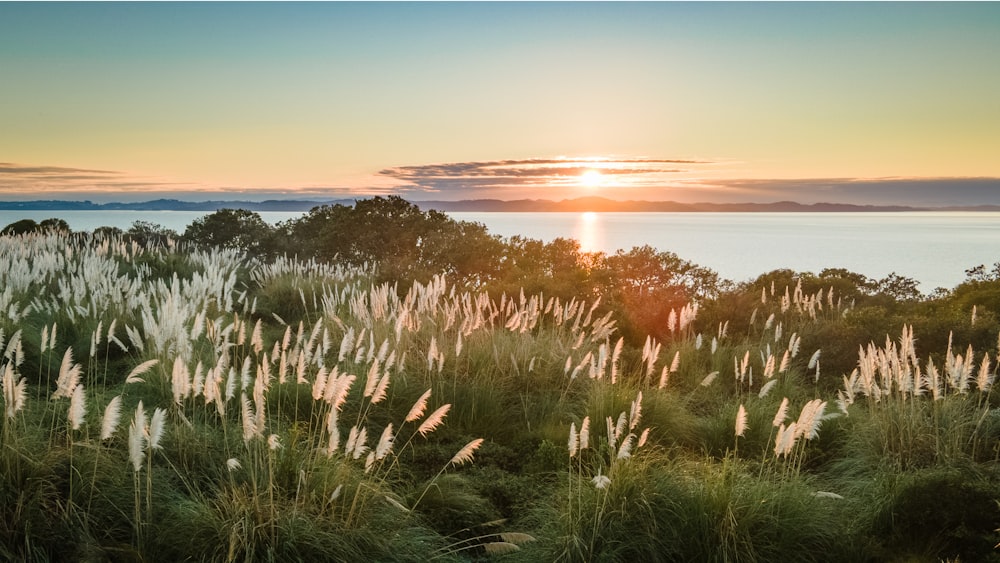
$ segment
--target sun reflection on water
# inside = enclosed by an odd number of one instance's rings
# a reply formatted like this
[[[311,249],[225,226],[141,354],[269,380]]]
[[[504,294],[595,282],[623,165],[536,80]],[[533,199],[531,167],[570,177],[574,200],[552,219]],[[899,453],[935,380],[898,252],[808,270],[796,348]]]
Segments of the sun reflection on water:
[[[603,244],[604,234],[604,228],[599,216],[596,212],[584,212],[579,216],[574,229],[574,236],[580,243],[581,251],[588,252],[592,252],[601,250]]]

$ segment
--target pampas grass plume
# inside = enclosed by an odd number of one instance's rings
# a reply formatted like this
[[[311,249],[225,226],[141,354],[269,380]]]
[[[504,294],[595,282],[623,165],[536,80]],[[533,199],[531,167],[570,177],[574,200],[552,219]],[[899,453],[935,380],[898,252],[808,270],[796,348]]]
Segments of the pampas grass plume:
[[[141,400],[136,410],[136,414],[129,428],[129,458],[135,472],[140,472],[145,456],[144,448],[145,418],[142,409],[142,404]]]
[[[773,427],[778,427],[783,424],[787,417],[788,410],[789,406],[789,400],[786,396],[782,401],[777,412],[776,413],[772,423]]]
[[[376,447],[375,454],[376,460],[380,460],[390,453],[392,449],[394,440],[393,433],[393,426],[391,422],[383,431]]]
[[[159,363],[159,359],[153,359],[142,363],[135,367],[128,375],[126,379],[126,384],[143,382],[143,380],[140,376],[148,371],[153,367]]]
[[[473,440],[467,444],[453,456],[453,457],[448,464],[460,465],[472,461],[474,452],[480,447],[484,440],[482,438],[478,438]]]
[[[119,395],[113,398],[108,404],[105,410],[102,421],[102,426],[100,438],[103,441],[112,437],[119,423],[121,414],[122,397]]]
[[[86,396],[83,384],[77,384],[72,391],[70,406],[68,416],[72,430],[78,430],[84,420],[86,412]]]
[[[735,435],[738,437],[743,437],[748,427],[747,422],[748,414],[743,404],[741,404],[738,409],[735,424]]]
[[[586,416],[582,422],[579,432],[579,449],[582,450],[587,449],[589,446],[590,420],[589,416]]]
[[[715,379],[718,375],[719,371],[713,371],[706,376],[700,383],[701,386],[706,387],[712,384]]]
[[[154,411],[150,421],[148,442],[150,449],[156,450],[158,449],[162,449],[160,442],[165,432],[165,418],[166,412],[164,409],[157,407]]]
[[[404,422],[411,422],[422,417],[426,409],[428,399],[431,395],[431,389],[427,389],[418,399],[411,408],[404,420]]]
[[[765,398],[776,385],[778,381],[777,379],[772,379],[762,386],[757,396],[762,399]]]
[[[447,414],[451,407],[451,404],[445,404],[436,410],[424,420],[418,428],[417,432],[424,436],[431,432],[435,429],[442,423],[444,418]]]
[[[4,400],[6,408],[6,416],[11,419],[23,408],[26,398],[26,382],[24,378],[17,378],[12,365],[8,363],[5,367],[3,377],[3,388]]]

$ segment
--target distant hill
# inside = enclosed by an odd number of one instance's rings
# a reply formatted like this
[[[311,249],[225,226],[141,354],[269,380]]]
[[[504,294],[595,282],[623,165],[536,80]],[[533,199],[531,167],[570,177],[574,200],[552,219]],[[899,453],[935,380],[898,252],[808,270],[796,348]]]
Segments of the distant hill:
[[[252,211],[286,211],[291,212],[300,211],[305,212],[317,206],[338,204],[353,205],[355,199],[327,200],[321,201],[299,200],[233,201],[214,201],[192,202],[173,199],[159,199],[145,202],[120,202],[96,203],[89,201],[45,200],[8,202],[0,201],[0,210],[105,211],[215,211],[221,209],[244,209]]]
[[[587,197],[557,201],[524,199],[508,201],[488,199],[453,201],[411,201],[422,209],[446,212],[579,212],[591,211],[612,212],[891,212],[914,211],[1000,211],[999,205],[948,207],[879,206],[830,203],[803,204],[791,201],[760,203],[682,203],[671,201],[619,201],[596,197]],[[306,212],[314,207],[324,205],[353,205],[355,198],[330,200],[205,201],[193,202],[171,199],[160,199],[143,202],[122,202],[96,203],[89,201],[49,200],[21,201],[0,201],[0,210],[104,211],[214,211],[227,208],[259,211]]]

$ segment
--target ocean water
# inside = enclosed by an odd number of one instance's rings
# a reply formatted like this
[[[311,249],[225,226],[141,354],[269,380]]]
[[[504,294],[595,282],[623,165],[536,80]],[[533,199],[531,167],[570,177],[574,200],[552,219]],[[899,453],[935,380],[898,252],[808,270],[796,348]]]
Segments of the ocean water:
[[[455,212],[448,214],[456,219],[482,223],[493,233],[506,237],[518,235],[549,241],[558,237],[578,239],[583,250],[609,252],[647,244],[716,271],[723,277],[739,282],[778,268],[817,272],[828,267],[844,268],[877,279],[894,272],[917,280],[925,293],[937,287],[951,288],[965,279],[965,270],[980,264],[988,266],[1000,261],[1000,213],[982,212],[828,213],[543,213]],[[180,232],[206,212],[168,211],[0,211],[0,227],[23,218],[39,220],[55,216],[65,219],[75,231],[83,231],[106,225],[127,229],[135,220],[149,221]],[[262,218],[272,224],[303,215],[297,212],[261,212]]]
[[[576,238],[584,250],[610,252],[647,244],[661,250],[671,251],[684,259],[717,271],[722,277],[736,281],[751,279],[762,273],[781,268],[818,273],[825,268],[841,267],[877,279],[894,272],[919,281],[921,291],[929,292],[938,287],[951,288],[965,280],[965,270],[980,264],[988,266],[1000,261],[1000,212],[814,213],[450,213],[453,218],[484,223],[491,232],[504,236],[521,235],[548,241],[558,237]]]

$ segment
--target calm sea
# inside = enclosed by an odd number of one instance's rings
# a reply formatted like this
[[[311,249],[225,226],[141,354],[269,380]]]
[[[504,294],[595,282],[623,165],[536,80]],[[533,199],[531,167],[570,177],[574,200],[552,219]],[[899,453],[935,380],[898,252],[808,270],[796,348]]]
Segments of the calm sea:
[[[493,233],[503,236],[521,235],[549,241],[560,236],[578,239],[583,249],[610,252],[646,244],[678,254],[682,258],[717,271],[724,278],[741,281],[778,268],[817,272],[827,267],[841,267],[878,279],[892,272],[919,280],[922,291],[953,287],[965,278],[964,270],[980,264],[991,265],[1000,261],[1000,213],[968,212],[845,213],[507,213],[457,212],[449,214],[456,219],[483,223]],[[150,221],[181,232],[204,212],[158,211],[139,212],[123,211],[47,211],[19,212],[1,211],[0,227],[24,217],[39,220],[54,216],[64,218],[74,230],[91,230],[104,224],[127,228],[136,220]],[[264,212],[260,215],[271,224],[303,215],[299,212]]]

